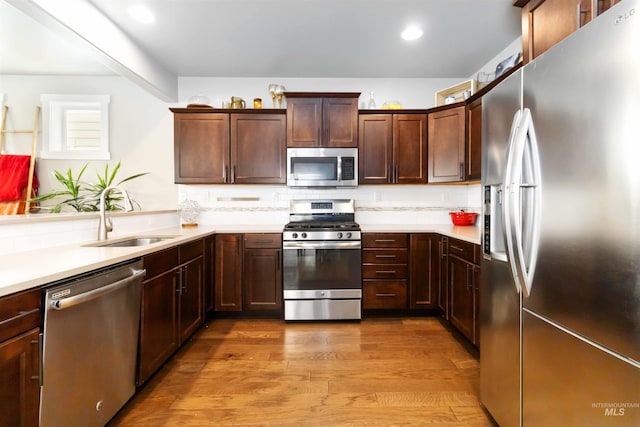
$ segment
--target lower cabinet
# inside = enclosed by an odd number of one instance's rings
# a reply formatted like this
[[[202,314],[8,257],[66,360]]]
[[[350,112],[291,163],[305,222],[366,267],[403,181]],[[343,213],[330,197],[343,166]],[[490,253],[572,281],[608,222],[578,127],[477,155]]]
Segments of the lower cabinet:
[[[447,254],[448,256],[448,237],[440,236],[438,264],[438,286],[437,307],[441,310],[443,317],[447,320],[449,320],[449,312],[450,307],[449,302],[448,269]]]
[[[410,256],[410,267],[409,286],[410,290],[409,305],[409,309],[437,309],[439,276],[440,236],[436,234],[411,234],[409,250]]]
[[[199,240],[144,256],[143,263],[147,271],[142,291],[138,384],[143,384],[198,328],[204,321],[204,240]]]
[[[479,275],[480,269],[475,255],[480,253],[476,245],[450,238],[448,258],[448,287],[450,295],[450,322],[455,327],[475,345],[479,345]]]
[[[0,396],[0,426],[38,426],[39,400],[38,362],[38,347],[39,329],[36,328],[18,336],[0,343]]]
[[[248,233],[246,234],[220,234],[216,236],[215,260],[215,311],[220,312],[268,312],[273,314],[282,312],[282,237],[280,233]]]
[[[407,295],[408,281],[408,235],[403,233],[364,233],[362,237],[363,310],[378,309],[408,309]]]
[[[39,340],[41,317],[41,289],[36,289],[7,296],[0,298],[0,368],[0,426],[18,426],[29,427],[38,425],[39,405]]]

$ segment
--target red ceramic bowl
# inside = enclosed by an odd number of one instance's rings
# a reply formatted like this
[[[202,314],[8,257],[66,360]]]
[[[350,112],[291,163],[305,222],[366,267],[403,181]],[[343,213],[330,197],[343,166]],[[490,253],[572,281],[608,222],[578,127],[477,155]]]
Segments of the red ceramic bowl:
[[[477,217],[479,213],[471,212],[458,211],[456,212],[449,212],[452,221],[454,225],[459,226],[465,226],[474,225]]]

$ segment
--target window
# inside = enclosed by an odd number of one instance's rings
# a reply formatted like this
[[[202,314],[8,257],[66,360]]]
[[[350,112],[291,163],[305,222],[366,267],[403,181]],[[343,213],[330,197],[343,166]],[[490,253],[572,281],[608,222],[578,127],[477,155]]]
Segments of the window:
[[[62,95],[42,94],[41,98],[42,110],[42,125],[43,145],[40,156],[45,159],[87,159],[110,160],[108,137],[108,108],[110,99],[109,95]]]

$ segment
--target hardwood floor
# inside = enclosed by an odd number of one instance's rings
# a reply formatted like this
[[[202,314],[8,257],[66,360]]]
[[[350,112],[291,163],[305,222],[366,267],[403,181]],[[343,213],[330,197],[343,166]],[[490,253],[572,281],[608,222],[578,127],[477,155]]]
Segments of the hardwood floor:
[[[481,407],[478,400],[479,366],[477,356],[460,338],[455,336],[436,318],[384,319],[365,319],[359,323],[326,322],[288,323],[278,320],[214,320],[201,329],[138,393],[108,426],[203,426],[226,425],[251,426],[388,426],[394,425],[469,426],[494,426]]]

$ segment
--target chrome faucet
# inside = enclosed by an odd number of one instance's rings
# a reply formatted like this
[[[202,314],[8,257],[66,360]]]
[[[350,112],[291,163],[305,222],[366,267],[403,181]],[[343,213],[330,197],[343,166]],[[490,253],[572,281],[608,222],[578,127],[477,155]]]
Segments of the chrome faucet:
[[[111,219],[106,216],[105,197],[113,190],[119,190],[122,194],[124,199],[125,211],[129,212],[133,210],[133,206],[130,198],[127,193],[122,187],[116,186],[107,186],[102,192],[100,196],[99,208],[100,216],[98,231],[98,240],[100,241],[107,240],[107,233],[113,230]]]

